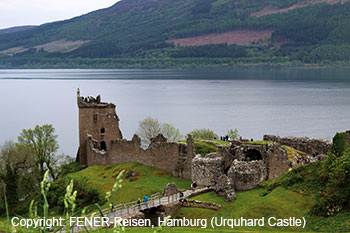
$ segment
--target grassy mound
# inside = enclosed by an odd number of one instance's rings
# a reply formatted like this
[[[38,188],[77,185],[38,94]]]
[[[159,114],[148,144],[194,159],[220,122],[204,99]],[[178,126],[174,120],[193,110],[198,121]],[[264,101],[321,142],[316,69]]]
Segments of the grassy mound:
[[[164,170],[153,167],[149,167],[136,163],[122,163],[124,164],[112,165],[100,165],[92,166],[80,171],[68,175],[69,178],[76,180],[86,179],[88,185],[98,190],[103,195],[112,189],[116,177],[120,171],[125,170],[125,174],[129,171],[132,170],[136,172],[136,176],[127,178],[124,174],[122,191],[117,193],[111,200],[116,204],[127,202],[134,201],[138,198],[142,199],[145,194],[149,195],[157,192],[161,192],[167,183],[175,183],[179,189],[189,189],[191,181],[177,178],[175,178],[168,172]]]
[[[295,167],[290,171],[281,175],[281,176],[276,179],[262,182],[259,186],[266,188],[265,195],[272,191],[277,187],[281,186],[289,189],[299,193],[304,193],[311,194],[316,193],[321,191],[321,186],[319,178],[320,174],[320,170],[321,162],[317,162]]]
[[[220,148],[217,147],[207,142],[214,142],[221,145],[226,146],[231,144],[228,142],[217,140],[212,140],[196,139],[195,141],[194,139],[195,152],[196,154],[200,154],[203,156],[204,156],[209,153],[216,152],[220,152]],[[179,141],[182,143],[186,143],[186,141]]]
[[[216,216],[230,219],[249,218],[258,218],[265,217],[265,222],[268,217],[273,216],[278,218],[301,217],[306,215],[308,210],[312,204],[312,197],[296,193],[281,187],[278,187],[268,195],[264,197],[261,194],[264,190],[260,188],[251,191],[237,192],[237,200],[233,202],[225,202],[223,198],[219,197],[213,192],[207,193],[193,198],[192,199],[209,202],[213,202],[222,206],[222,209],[218,211],[203,209],[182,207],[175,217],[200,218],[205,218],[210,219]],[[294,227],[283,227],[279,228],[266,226],[267,224],[263,227],[235,227],[232,231],[300,231],[300,228]],[[223,230],[226,228],[218,228],[218,230]]]

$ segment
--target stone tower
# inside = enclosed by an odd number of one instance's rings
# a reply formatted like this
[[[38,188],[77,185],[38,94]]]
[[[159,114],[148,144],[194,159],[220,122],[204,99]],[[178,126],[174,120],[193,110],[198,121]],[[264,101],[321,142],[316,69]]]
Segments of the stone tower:
[[[78,88],[77,93],[77,102],[79,110],[79,151],[78,157],[81,165],[88,165],[87,151],[88,141],[87,139],[89,135],[95,140],[100,150],[108,152],[111,145],[111,140],[118,140],[122,139],[122,134],[119,128],[119,119],[116,113],[116,107],[114,104],[101,102],[101,98],[99,94],[96,98],[92,97],[84,97],[80,96],[80,91]]]

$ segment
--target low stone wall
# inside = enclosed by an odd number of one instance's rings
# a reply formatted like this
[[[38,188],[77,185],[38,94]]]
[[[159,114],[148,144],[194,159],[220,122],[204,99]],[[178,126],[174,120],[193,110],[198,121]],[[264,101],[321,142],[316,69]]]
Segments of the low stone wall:
[[[220,210],[222,206],[214,203],[208,202],[203,202],[195,200],[181,199],[180,202],[184,208],[185,207],[202,208],[216,210]]]
[[[203,188],[197,189],[189,195],[186,197],[188,198],[199,195],[205,193],[209,192],[214,190],[214,188],[212,187],[208,187],[210,188]]]
[[[291,136],[287,137],[281,137],[274,135],[264,135],[263,139],[264,141],[268,141],[277,142],[283,145],[289,146],[296,149],[306,153],[310,155],[317,155],[322,154],[326,155],[328,151],[329,151],[331,147],[331,143],[327,140],[323,139],[316,139],[318,138],[311,139],[307,137],[295,137]]]
[[[179,210],[182,205],[183,204],[179,201],[177,201],[172,203],[163,205],[159,207],[157,211],[160,213],[162,213],[161,215],[164,217],[168,216],[172,216]]]

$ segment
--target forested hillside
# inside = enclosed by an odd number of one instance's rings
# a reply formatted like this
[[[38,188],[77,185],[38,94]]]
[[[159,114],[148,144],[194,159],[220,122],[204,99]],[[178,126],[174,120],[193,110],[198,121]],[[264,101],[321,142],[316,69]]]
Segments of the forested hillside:
[[[331,0],[123,0],[110,7],[68,20],[47,24],[22,31],[17,31],[0,34],[0,67],[43,66],[53,67],[60,66],[91,66],[101,63],[101,59],[108,59],[111,67],[123,67],[143,66],[153,59],[161,67],[187,63],[188,59],[204,58],[206,64],[210,64],[214,58],[231,58],[214,63],[229,65],[249,63],[286,63],[303,64],[307,63],[324,64],[335,62],[350,63],[350,6],[350,2]],[[196,63],[203,63],[197,59]]]

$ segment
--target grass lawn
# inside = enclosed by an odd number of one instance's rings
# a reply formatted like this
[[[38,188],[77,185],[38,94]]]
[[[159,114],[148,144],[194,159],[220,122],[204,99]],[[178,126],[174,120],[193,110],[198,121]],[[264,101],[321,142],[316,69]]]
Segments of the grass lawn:
[[[176,215],[178,217],[186,216],[188,218],[205,218],[209,219],[216,216],[231,219],[238,219],[242,217],[247,219],[252,218],[257,218],[265,217],[265,227],[236,227],[232,230],[239,231],[301,231],[302,229],[298,227],[271,227],[267,225],[267,217],[285,218],[294,217],[300,218],[307,215],[308,211],[313,204],[312,197],[308,195],[302,195],[292,191],[279,187],[278,187],[269,194],[263,197],[261,195],[264,190],[260,188],[251,191],[237,192],[237,200],[232,202],[225,202],[223,198],[219,197],[213,192],[207,193],[193,198],[193,199],[202,201],[213,202],[222,206],[222,209],[218,211],[203,209],[182,207]]]
[[[6,222],[6,220],[7,222],[6,217],[0,217],[0,232],[5,232],[7,229]]]
[[[92,166],[78,172],[69,174],[68,177],[77,180],[87,178],[87,184],[95,187],[103,196],[107,191],[111,191],[116,177],[120,171],[125,170],[125,172],[132,170],[136,172],[136,176],[129,179],[124,178],[122,185],[122,191],[118,191],[112,200],[116,204],[138,200],[137,198],[143,199],[144,195],[146,194],[150,195],[157,192],[162,192],[166,184],[171,183],[175,183],[179,189],[189,189],[191,181],[177,178],[175,178],[168,172],[164,170],[153,167],[149,167],[136,163],[122,163],[124,164],[112,165],[106,165],[108,166],[100,165]]]
[[[246,144],[259,145],[266,146],[271,143],[275,143],[274,142],[268,141],[247,141],[242,144]]]
[[[204,142],[209,141],[217,143],[224,146],[231,145],[231,143],[226,141],[217,140],[211,139],[212,140],[206,139],[201,139],[198,141],[203,141]]]
[[[217,147],[206,142],[205,141],[207,140],[195,140],[194,143],[195,149],[195,153],[204,156],[209,153],[216,152],[220,152],[220,149]],[[182,143],[186,143],[186,141],[179,141]],[[213,141],[215,140],[210,140]]]

